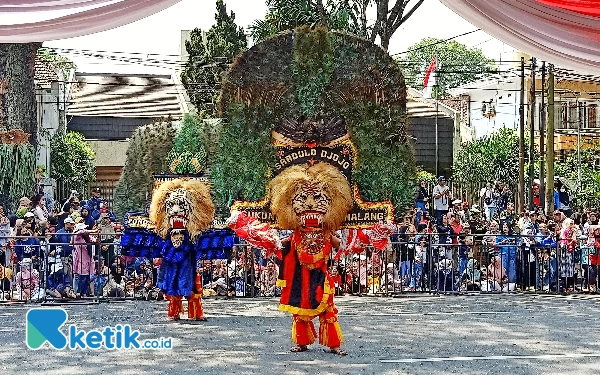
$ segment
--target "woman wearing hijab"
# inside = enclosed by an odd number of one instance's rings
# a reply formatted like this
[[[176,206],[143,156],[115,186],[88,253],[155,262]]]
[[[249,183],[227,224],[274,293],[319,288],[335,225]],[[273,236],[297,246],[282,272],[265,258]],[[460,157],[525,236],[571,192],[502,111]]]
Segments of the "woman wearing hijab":
[[[92,228],[95,224],[96,223],[94,219],[91,214],[91,208],[87,205],[82,207],[81,212],[81,217],[83,218],[84,222],[88,228]]]
[[[572,219],[566,218],[562,223],[562,228],[560,232],[559,243],[559,269],[562,289],[566,289],[567,293],[574,291],[575,277],[574,250],[578,243],[578,239],[580,232],[577,226]]]
[[[125,297],[126,279],[124,274],[122,265],[120,263],[116,263],[111,265],[109,278],[103,290],[103,295],[111,297]]]
[[[484,291],[504,291],[509,290],[508,283],[508,276],[506,270],[502,265],[502,261],[500,256],[495,256],[491,258],[491,263],[488,265],[486,273],[486,281],[482,283],[481,290]]]
[[[76,294],[77,298],[88,295],[90,291],[90,275],[95,274],[95,263],[94,265],[92,250],[90,245],[91,243],[90,232],[86,229],[87,227],[85,223],[80,223],[75,226],[75,234],[73,237],[73,244],[74,248],[73,255],[73,272],[78,280]]]
[[[498,250],[498,254],[502,262],[502,267],[507,271],[508,283],[516,283],[517,275],[517,257],[516,238],[511,231],[511,227],[507,222],[503,222],[501,226],[501,233],[496,238],[495,245]]]

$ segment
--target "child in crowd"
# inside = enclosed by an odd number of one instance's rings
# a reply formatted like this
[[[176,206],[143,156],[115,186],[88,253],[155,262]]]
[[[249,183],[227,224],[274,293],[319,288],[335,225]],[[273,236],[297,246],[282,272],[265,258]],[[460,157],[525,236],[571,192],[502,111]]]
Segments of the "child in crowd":
[[[424,284],[423,279],[423,270],[424,266],[427,262],[427,238],[421,235],[415,248],[415,252],[414,259],[412,276],[409,290],[414,292],[417,288],[421,291]]]

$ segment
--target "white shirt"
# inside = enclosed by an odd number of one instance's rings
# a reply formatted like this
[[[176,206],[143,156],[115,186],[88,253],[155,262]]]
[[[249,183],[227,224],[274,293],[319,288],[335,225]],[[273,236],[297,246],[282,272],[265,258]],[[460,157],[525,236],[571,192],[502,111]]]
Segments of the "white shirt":
[[[434,187],[433,191],[434,203],[434,209],[436,210],[440,210],[447,211],[449,208],[449,195],[443,195],[439,198],[435,198],[437,195],[442,194],[450,189],[447,185],[442,186],[438,184]]]

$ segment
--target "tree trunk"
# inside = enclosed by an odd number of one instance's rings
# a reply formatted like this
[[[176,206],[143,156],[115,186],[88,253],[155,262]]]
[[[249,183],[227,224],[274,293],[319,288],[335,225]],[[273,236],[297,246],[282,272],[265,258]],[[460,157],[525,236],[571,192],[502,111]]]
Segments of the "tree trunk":
[[[320,24],[324,26],[328,26],[328,19],[323,2],[323,0],[318,0],[317,2],[317,6],[320,20]]]
[[[2,92],[1,88],[5,86],[4,105],[0,105],[0,118],[8,129],[21,129],[31,135],[30,142],[33,146],[37,145],[37,129],[38,131],[36,92],[34,80],[35,70],[35,58],[38,48],[42,45],[39,43],[31,43],[27,44],[0,44],[0,83],[0,93]]]
[[[6,75],[6,63],[8,52],[8,44],[0,44],[0,130],[7,129],[6,110],[6,95],[8,87],[8,78]]]

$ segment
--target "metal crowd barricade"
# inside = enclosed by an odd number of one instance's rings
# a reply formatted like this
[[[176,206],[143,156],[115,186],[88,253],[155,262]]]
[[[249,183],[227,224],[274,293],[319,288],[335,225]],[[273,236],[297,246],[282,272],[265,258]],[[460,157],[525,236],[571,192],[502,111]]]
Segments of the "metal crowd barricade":
[[[336,294],[392,296],[411,295],[502,293],[569,293],[586,292],[597,284],[599,266],[589,264],[589,249],[563,247],[558,240],[551,246],[541,246],[532,236],[489,234],[466,234],[474,239],[469,245],[461,235],[452,243],[441,243],[438,233],[407,234],[394,234],[388,247],[380,251],[368,246],[362,254],[349,254],[331,262],[329,269],[335,278]],[[153,259],[132,258],[120,253],[119,243],[100,241],[113,233],[93,234],[96,238],[78,249],[72,249],[74,233],[62,233],[67,241],[58,241],[56,237],[0,237],[15,244],[2,247],[3,262],[0,274],[0,302],[23,303],[27,302],[70,303],[77,301],[92,303],[138,299],[152,300],[161,298],[161,292],[156,288],[157,264]],[[270,260],[280,267],[280,262],[276,257],[266,258],[264,252],[238,239],[227,260],[204,260],[197,266],[205,296],[248,298],[279,296],[279,291],[267,273]],[[118,263],[122,269],[122,276],[119,282],[111,274],[111,266]],[[88,267],[86,258],[90,260],[94,267]]]

